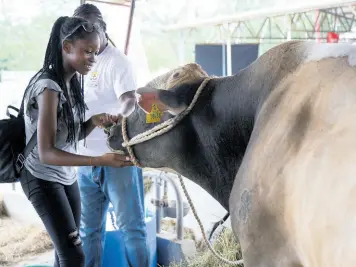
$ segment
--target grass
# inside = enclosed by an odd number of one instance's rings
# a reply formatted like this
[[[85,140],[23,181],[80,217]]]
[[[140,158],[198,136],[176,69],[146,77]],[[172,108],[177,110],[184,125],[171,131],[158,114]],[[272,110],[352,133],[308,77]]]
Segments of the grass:
[[[214,250],[221,256],[229,260],[234,261],[238,260],[242,258],[240,246],[236,241],[231,229],[227,227],[218,238],[215,242],[213,246]],[[204,242],[205,241],[200,241],[201,245],[198,254],[192,259],[190,259],[188,263],[173,263],[168,267],[203,267],[201,266],[208,267],[227,267],[232,265],[225,264],[220,262],[211,252],[207,247]]]

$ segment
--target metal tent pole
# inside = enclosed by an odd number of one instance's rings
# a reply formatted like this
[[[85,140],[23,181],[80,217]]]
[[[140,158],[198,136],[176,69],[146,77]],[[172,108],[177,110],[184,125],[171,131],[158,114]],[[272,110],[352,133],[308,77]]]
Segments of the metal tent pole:
[[[133,0],[131,1],[130,14],[129,21],[127,31],[125,47],[124,52],[126,56],[128,53],[128,49],[130,41],[132,25],[133,21],[133,17],[135,8],[135,0]]]

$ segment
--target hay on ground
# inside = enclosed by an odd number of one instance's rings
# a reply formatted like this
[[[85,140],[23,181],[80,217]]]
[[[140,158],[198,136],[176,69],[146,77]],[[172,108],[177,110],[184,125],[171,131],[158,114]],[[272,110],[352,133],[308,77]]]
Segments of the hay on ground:
[[[176,220],[172,219],[162,219],[161,224],[161,229],[164,231],[171,233],[176,233]],[[193,230],[187,227],[183,227],[183,238],[186,239],[190,239],[196,242],[196,238]]]
[[[2,201],[0,201],[0,266],[9,266],[29,258],[34,255],[36,255],[53,249],[52,243],[45,229],[39,225],[28,225],[17,221],[6,216],[3,208],[4,206]]]
[[[5,208],[3,202],[3,197],[0,193],[0,218],[5,216],[6,215]]]
[[[226,259],[233,261],[238,260],[242,258],[240,246],[236,241],[232,231],[230,228],[226,228],[218,238],[213,246],[214,250],[221,256]],[[188,263],[174,263],[169,266],[171,267],[203,267],[201,266],[208,267],[228,267],[232,265],[222,263],[212,254],[210,250],[205,246],[202,252],[199,252],[197,256],[192,259],[190,259]]]
[[[146,195],[151,190],[153,183],[152,177],[146,176],[144,176],[144,181],[143,179],[144,185],[144,195]]]

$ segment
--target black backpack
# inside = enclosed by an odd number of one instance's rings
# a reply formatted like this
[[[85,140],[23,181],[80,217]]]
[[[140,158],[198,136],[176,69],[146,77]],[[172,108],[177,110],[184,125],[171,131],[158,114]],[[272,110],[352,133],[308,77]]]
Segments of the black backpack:
[[[26,145],[25,125],[24,118],[24,99],[28,88],[32,86],[33,83],[28,85],[23,96],[20,110],[12,106],[8,106],[6,114],[9,118],[7,119],[0,120],[0,183],[11,183],[18,182],[20,178],[20,173],[24,166],[24,162],[37,143],[37,129],[33,134],[28,144]],[[38,79],[53,78],[53,76],[46,73],[39,76]],[[10,114],[11,109],[17,112],[17,116]]]

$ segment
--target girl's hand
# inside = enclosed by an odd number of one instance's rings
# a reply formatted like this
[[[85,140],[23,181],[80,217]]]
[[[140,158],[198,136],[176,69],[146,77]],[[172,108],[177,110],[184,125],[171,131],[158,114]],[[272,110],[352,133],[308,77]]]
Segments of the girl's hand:
[[[99,167],[100,166],[107,166],[121,168],[119,167],[133,166],[133,163],[131,162],[129,157],[127,156],[114,153],[107,153],[97,158]]]

